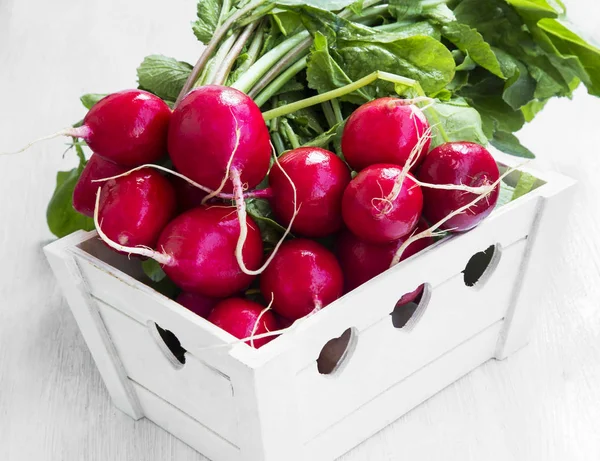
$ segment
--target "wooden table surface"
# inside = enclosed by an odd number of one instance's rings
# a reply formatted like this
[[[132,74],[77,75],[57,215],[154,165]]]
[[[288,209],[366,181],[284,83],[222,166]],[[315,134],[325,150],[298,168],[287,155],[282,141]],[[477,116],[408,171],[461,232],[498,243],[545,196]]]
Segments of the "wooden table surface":
[[[343,461],[382,460],[600,460],[600,147],[600,99],[589,97],[583,88],[573,98],[553,101],[521,135],[522,141],[539,155],[534,166],[553,169],[578,179],[579,185],[565,238],[547,251],[558,252],[557,264],[548,270],[549,288],[540,294],[541,312],[529,346],[503,362],[489,361],[343,457]],[[76,163],[72,152],[62,159],[65,140],[59,139],[41,144],[20,156],[0,157],[0,401],[0,461],[94,460],[103,461],[188,461],[205,459],[198,453],[146,420],[133,421],[113,407],[90,355],[44,257],[41,247],[52,239],[45,222],[45,208],[54,186],[56,171],[70,169]],[[196,13],[193,0],[109,0],[67,1],[0,0],[0,151],[11,150],[79,120],[85,112],[77,98],[87,92],[108,92],[136,85],[135,69],[146,54],[160,53],[195,62],[199,47],[188,25]],[[600,5],[596,0],[569,0],[570,18],[583,29],[599,37]]]

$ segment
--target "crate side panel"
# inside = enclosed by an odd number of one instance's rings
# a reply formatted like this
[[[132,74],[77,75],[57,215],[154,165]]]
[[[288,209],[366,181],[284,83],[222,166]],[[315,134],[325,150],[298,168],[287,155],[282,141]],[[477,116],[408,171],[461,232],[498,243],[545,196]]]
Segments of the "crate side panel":
[[[512,288],[515,284],[526,246],[526,241],[522,240],[502,251],[496,267],[485,284],[480,288],[466,286],[461,273],[431,290],[431,297],[420,319],[411,330],[394,328],[390,315],[368,328],[359,332],[355,350],[347,359],[339,375],[324,376],[318,373],[315,361],[297,375],[296,384],[297,396],[302,414],[304,440],[310,439],[390,386],[406,377],[504,317],[510,304]],[[392,312],[394,304],[390,304],[387,311]],[[377,303],[377,297],[374,293],[372,303]]]
[[[532,197],[518,206],[497,215],[469,232],[451,237],[404,261],[354,290],[311,317],[304,319],[296,329],[286,334],[293,337],[293,342],[285,343],[285,347],[294,347],[297,361],[296,366],[301,369],[309,365],[319,353],[322,345],[332,338],[338,336],[347,328],[352,326],[362,331],[389,315],[390,309],[403,294],[412,291],[424,281],[436,286],[460,273],[474,254],[496,244],[503,248],[507,248],[527,236],[531,228],[538,197]],[[274,344],[269,353],[276,354],[278,345]],[[378,303],[374,305],[373,299],[377,299]]]
[[[503,322],[501,321],[492,325],[485,330],[434,361],[404,380],[391,387],[344,419],[321,433],[306,444],[303,459],[314,461],[330,461],[339,457],[387,426],[423,402],[488,360],[492,357],[496,341]]]
[[[234,374],[242,366],[239,361],[231,356],[227,347],[206,349],[213,346],[227,343],[235,338],[209,322],[169,299],[130,277],[105,265],[100,261],[95,261],[78,253],[77,262],[88,283],[92,295],[140,323],[145,325],[149,322],[156,322],[161,328],[171,331],[177,336],[183,347],[213,367],[228,375]]]
[[[237,425],[232,386],[229,377],[203,363],[189,353],[185,354],[186,363],[179,368],[175,368],[164,354],[156,341],[160,341],[160,337],[153,337],[147,327],[98,300],[101,315],[117,350],[128,376],[154,393],[208,427],[224,438],[235,444],[237,437]]]
[[[137,392],[146,417],[164,430],[176,437],[212,461],[246,461],[240,455],[240,450],[234,445],[220,437],[208,428],[173,406],[139,384],[132,381],[133,386]]]

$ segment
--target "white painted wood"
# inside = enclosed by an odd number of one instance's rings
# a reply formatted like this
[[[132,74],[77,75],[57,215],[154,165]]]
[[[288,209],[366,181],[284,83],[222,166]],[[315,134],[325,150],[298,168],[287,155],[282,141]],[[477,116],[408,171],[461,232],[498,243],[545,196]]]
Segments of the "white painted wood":
[[[99,309],[107,329],[119,354],[128,377],[184,412],[230,442],[236,445],[238,433],[238,422],[236,417],[232,386],[229,377],[202,362],[189,353],[185,353],[186,363],[178,369],[170,363],[156,343],[145,324],[141,324],[98,300]]]
[[[302,418],[302,440],[309,440],[335,422],[350,414],[389,388],[491,325],[503,319],[509,306],[511,288],[518,274],[514,269],[520,265],[525,251],[525,241],[519,241],[503,251],[498,266],[483,288],[465,287],[461,274],[431,289],[431,298],[422,318],[411,331],[394,328],[389,314],[394,306],[389,306],[387,316],[365,330],[359,331],[357,345],[352,355],[348,357],[346,367],[337,375],[329,377],[318,374],[315,359],[296,376],[297,397]]]
[[[600,169],[595,133],[599,124],[600,102],[578,91],[573,100],[553,100],[519,138],[540,157],[533,164],[561,172],[580,180],[564,239],[552,248],[558,252],[557,263],[547,269],[547,289],[540,293],[538,315],[529,346],[502,362],[490,361],[449,387],[342,457],[342,461],[411,459],[416,460],[587,460],[600,458],[600,441],[596,435],[600,422],[600,332],[598,266],[600,248],[597,236],[600,229],[597,173]],[[70,154],[62,160],[63,139],[37,146],[21,157],[0,157],[0,327],[0,459],[12,461],[47,460],[156,460],[198,461],[206,458],[146,420],[135,421],[115,410],[87,346],[40,249],[51,238],[44,220],[45,206],[53,188],[56,169],[70,169],[75,161]],[[193,62],[197,54],[197,43],[188,30],[195,11],[195,2],[107,1],[74,2],[70,1],[38,2],[6,0],[0,3],[0,97],[1,151],[13,148],[81,118],[84,112],[77,99],[81,93],[110,91],[135,85],[135,66],[146,54],[161,53]],[[600,5],[587,0],[567,0],[575,21],[595,31]],[[197,443],[201,438],[186,418],[179,426],[191,431],[180,438]],[[394,410],[394,399],[372,410],[378,414]],[[251,362],[244,349],[230,353]],[[282,349],[292,340],[280,338]]]
[[[568,184],[570,191],[559,187],[553,187],[554,183],[550,181],[544,191],[544,195],[540,198],[539,207],[530,233],[528,237],[528,246],[524,265],[514,292],[511,309],[508,313],[505,327],[500,336],[495,358],[504,359],[522,347],[528,342],[530,333],[539,305],[539,292],[547,288],[547,281],[546,268],[555,262],[555,253],[549,250],[556,242],[562,239],[573,200],[573,183]]]
[[[323,461],[335,459],[358,444],[360,440],[365,440],[422,402],[492,357],[497,337],[502,325],[501,321],[495,323],[434,361],[427,364],[412,375],[390,387],[346,418],[340,420],[334,425],[308,442],[305,448],[304,459]]]
[[[108,333],[100,315],[96,304],[90,295],[90,290],[78,268],[74,258],[68,250],[90,236],[84,232],[77,232],[45,247],[46,254],[62,290],[70,305],[72,312],[83,335],[112,398],[116,406],[134,419],[138,419],[143,416],[137,397],[129,382],[113,342]]]
[[[224,439],[180,410],[170,404],[139,384],[132,381],[133,386],[138,393],[142,407],[147,418],[174,435],[187,444],[207,456],[213,461],[244,461],[248,458],[242,458],[237,446]]]

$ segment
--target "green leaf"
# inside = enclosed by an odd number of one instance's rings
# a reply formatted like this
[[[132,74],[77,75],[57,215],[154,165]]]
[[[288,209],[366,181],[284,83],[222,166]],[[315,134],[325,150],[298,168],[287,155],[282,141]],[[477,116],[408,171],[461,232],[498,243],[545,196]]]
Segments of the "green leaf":
[[[497,202],[495,208],[499,208],[511,202],[513,198],[512,199],[515,189],[503,181],[500,182],[499,194]]]
[[[344,8],[351,6],[355,6],[356,0],[279,0],[276,2],[280,5],[292,6],[301,5],[305,5],[314,7],[329,11],[338,11]]]
[[[515,200],[520,197],[525,195],[534,189],[534,187],[538,181],[538,179],[530,174],[523,172],[520,177],[515,187],[511,200]]]
[[[332,141],[341,136],[345,123],[338,123],[333,125],[330,129],[316,137],[311,140],[303,145],[302,147],[314,147],[327,148]]]
[[[158,262],[152,259],[148,259],[142,262],[142,267],[145,274],[154,282],[159,282],[163,280],[166,276],[166,275],[161,266]]]
[[[491,144],[498,149],[510,155],[525,158],[533,159],[535,156],[531,151],[521,144],[519,140],[513,134],[502,131],[496,131],[494,137],[490,141]]]
[[[55,190],[48,204],[46,212],[47,223],[50,230],[56,237],[61,238],[78,230],[84,230],[89,231],[94,229],[94,223],[92,219],[79,213],[73,208],[72,201],[74,188],[86,164],[81,147],[75,144],[80,162],[77,167],[69,171],[60,171],[57,173]]]
[[[330,54],[326,37],[319,32],[315,34],[310,56],[309,56],[307,68],[307,78],[309,87],[320,92],[324,92],[344,86],[353,82],[340,67]],[[360,90],[346,96],[342,99],[357,104],[363,104],[371,99],[364,91]]]
[[[483,131],[481,118],[478,112],[467,104],[461,97],[448,102],[437,102],[429,109],[425,111],[431,125],[433,126],[440,124],[447,136],[449,141],[468,141],[475,142],[482,145],[486,145],[488,140]],[[445,142],[445,141],[434,126],[434,138],[432,141],[432,147],[435,147]]]
[[[279,240],[285,231],[285,228],[278,223],[273,218],[272,211],[269,202],[264,199],[251,199],[246,201],[247,212],[256,222],[260,229],[263,241],[269,244],[276,244]]]
[[[586,75],[579,75],[586,85],[591,95],[600,96],[600,50],[586,42],[555,19],[543,19],[537,24],[541,29],[547,33],[549,38],[556,47],[563,55],[576,57],[579,61],[585,70]]]
[[[453,22],[455,18],[453,13],[446,4],[448,0],[389,0],[389,10],[392,15],[399,20],[405,20],[419,18],[426,18],[441,23]]]
[[[103,94],[89,93],[90,94],[85,94],[80,97],[80,100],[84,106],[85,107],[89,110],[90,109],[100,100],[106,96],[107,96],[107,94]]]
[[[192,70],[192,66],[190,64],[176,60],[172,58],[161,55],[151,55],[146,57],[137,69],[139,87],[156,95],[167,101],[175,101],[184,84]]]
[[[442,26],[442,35],[470,57],[476,63],[500,78],[504,78],[500,65],[496,56],[489,45],[483,38],[481,34],[467,25],[456,22],[453,22]]]
[[[211,39],[218,25],[222,7],[223,7],[223,0],[198,0],[197,7],[197,15],[198,19],[192,23],[192,28],[195,35],[202,43],[207,44]]]

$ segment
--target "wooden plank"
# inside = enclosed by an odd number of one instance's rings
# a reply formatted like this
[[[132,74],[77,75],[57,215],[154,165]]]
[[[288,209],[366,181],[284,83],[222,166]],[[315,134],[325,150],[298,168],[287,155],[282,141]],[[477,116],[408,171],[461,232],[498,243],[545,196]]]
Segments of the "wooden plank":
[[[394,328],[390,315],[363,331],[358,331],[356,348],[350,356],[345,359],[345,368],[338,374],[329,376],[319,374],[316,367],[316,354],[308,367],[298,374],[295,381],[298,403],[303,422],[302,428],[303,440],[312,438],[336,421],[349,414],[391,386],[414,373],[421,368],[504,317],[509,306],[511,291],[518,275],[514,268],[520,266],[526,246],[524,239],[501,252],[498,265],[487,281],[480,289],[465,286],[461,274],[431,289],[431,297],[422,317],[411,330]]]
[[[137,392],[146,417],[165,430],[213,461],[247,461],[241,455],[238,447],[223,439],[209,428],[203,425],[167,402],[138,383],[132,381],[133,386]]]
[[[503,321],[499,321],[402,381],[396,384],[366,404],[346,418],[322,432],[306,444],[302,459],[314,461],[330,461],[337,458],[391,423],[492,357],[499,332]]]
[[[531,328],[539,308],[539,302],[540,292],[546,288],[547,276],[550,265],[554,263],[554,256],[557,252],[553,250],[560,240],[567,223],[567,218],[574,191],[575,181],[556,175],[556,179],[550,182],[539,199],[532,231],[529,236],[526,258],[522,266],[518,283],[515,289],[511,307],[508,313],[505,327],[500,336],[496,353],[496,358],[502,360],[527,344]]]
[[[118,352],[128,377],[162,398],[232,443],[236,443],[238,432],[237,416],[234,404],[233,389],[229,377],[208,366],[189,353],[185,353],[185,364],[174,367],[166,357],[156,341],[161,341],[160,337],[156,338],[151,335],[149,329],[154,327],[141,324],[99,300],[98,302],[100,312],[115,347]]]
[[[135,419],[141,418],[143,414],[136,395],[127,378],[125,371],[114,346],[98,311],[95,303],[89,294],[89,289],[72,256],[69,251],[73,246],[89,238],[90,234],[80,231],[46,246],[44,251],[83,336],[106,386],[116,407]]]

